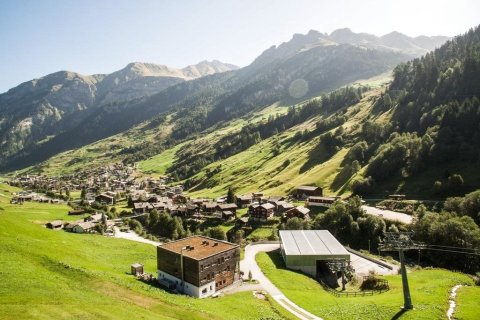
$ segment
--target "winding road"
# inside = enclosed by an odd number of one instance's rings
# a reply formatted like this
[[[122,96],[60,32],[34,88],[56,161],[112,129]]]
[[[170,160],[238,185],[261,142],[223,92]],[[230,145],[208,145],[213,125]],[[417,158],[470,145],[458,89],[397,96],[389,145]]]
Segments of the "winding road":
[[[255,279],[260,283],[264,290],[268,292],[272,296],[274,300],[291,313],[300,319],[305,320],[310,320],[314,319],[318,320],[322,320],[322,319],[312,314],[306,310],[300,307],[286,297],[263,273],[255,261],[255,257],[258,252],[267,252],[279,249],[280,245],[278,244],[257,244],[253,245],[247,245],[245,249],[245,255],[244,259],[240,261],[240,268],[246,276],[251,271],[253,279]]]

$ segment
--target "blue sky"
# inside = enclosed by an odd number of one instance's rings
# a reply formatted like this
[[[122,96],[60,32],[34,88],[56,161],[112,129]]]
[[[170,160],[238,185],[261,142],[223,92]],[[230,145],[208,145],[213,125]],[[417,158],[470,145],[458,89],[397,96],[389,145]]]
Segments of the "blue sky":
[[[273,45],[289,40],[294,33],[305,33],[312,29],[329,33],[338,28],[348,27],[357,32],[365,32],[382,35],[395,30],[411,36],[424,35],[444,35],[453,36],[479,24],[480,0],[396,1],[364,0],[360,1],[324,0],[207,0],[201,1],[121,0],[0,0],[0,93],[23,82],[60,70],[76,71],[83,74],[108,73],[122,68],[130,62],[137,61],[165,64],[174,67],[182,67],[204,60],[216,59],[242,66],[247,65],[264,50]]]

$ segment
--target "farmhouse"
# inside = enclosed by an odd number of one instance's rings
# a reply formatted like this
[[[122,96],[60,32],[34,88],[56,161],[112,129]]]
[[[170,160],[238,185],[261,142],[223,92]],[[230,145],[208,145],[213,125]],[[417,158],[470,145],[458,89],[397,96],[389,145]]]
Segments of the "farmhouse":
[[[215,209],[219,212],[223,212],[228,211],[232,212],[235,216],[236,215],[237,205],[233,203],[226,203],[224,204],[218,204]]]
[[[321,196],[323,195],[323,191],[321,187],[313,186],[301,186],[297,187],[294,193],[294,196],[298,199],[305,199],[310,196]]]
[[[306,203],[305,201],[306,206],[313,206],[328,207],[332,206],[334,202],[340,199],[340,197],[321,197],[311,196],[307,198]]]
[[[77,233],[88,233],[93,231],[95,227],[95,224],[91,222],[82,222],[75,224],[71,230],[72,232]]]
[[[239,279],[239,264],[240,250],[239,245],[203,236],[193,236],[161,245],[157,247],[157,259],[158,279],[161,284],[167,287],[192,296],[202,298],[210,296],[219,290],[231,285],[235,281]]]
[[[48,222],[46,225],[46,227],[54,230],[58,230],[63,228],[63,221],[59,220],[55,220],[55,221]]]
[[[237,202],[237,206],[240,208],[245,208],[252,204],[253,200],[253,196],[251,194],[249,195],[240,195],[236,197]]]
[[[287,268],[301,271],[314,277],[318,277],[325,267],[326,262],[334,260],[342,260],[348,262],[350,261],[350,255],[348,252],[328,230],[280,230],[281,248],[281,252]]]
[[[110,205],[114,205],[115,203],[115,197],[111,195],[106,193],[103,193],[95,197],[95,201],[100,203]]]
[[[275,207],[273,204],[269,203],[264,203],[266,204],[258,205],[253,205],[249,206],[248,212],[250,217],[253,221],[258,221],[265,222],[273,216]]]
[[[287,219],[289,219],[295,217],[306,220],[310,219],[309,212],[310,214],[310,210],[309,209],[302,206],[297,206],[299,207],[294,207],[288,210],[284,213],[284,217]]]

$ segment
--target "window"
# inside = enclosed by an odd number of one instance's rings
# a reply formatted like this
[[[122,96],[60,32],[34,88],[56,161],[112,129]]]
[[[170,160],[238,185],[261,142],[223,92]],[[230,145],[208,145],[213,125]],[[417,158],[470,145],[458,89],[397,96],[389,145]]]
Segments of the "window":
[[[202,290],[202,294],[208,293],[207,292],[207,288],[205,288]]]
[[[230,271],[230,265],[227,266],[227,271]]]
[[[202,272],[204,269],[204,265],[201,265],[200,268]]]

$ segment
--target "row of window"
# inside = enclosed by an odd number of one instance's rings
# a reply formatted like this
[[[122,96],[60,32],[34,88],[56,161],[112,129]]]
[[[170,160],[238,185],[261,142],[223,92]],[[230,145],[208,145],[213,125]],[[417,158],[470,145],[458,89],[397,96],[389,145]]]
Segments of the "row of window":
[[[214,279],[215,275],[215,272],[211,272],[213,273],[209,273],[203,278],[204,282],[205,280],[209,280]],[[230,271],[231,270],[230,265],[227,265],[225,269],[222,271],[225,272]],[[217,274],[219,273],[221,272],[217,272]]]

